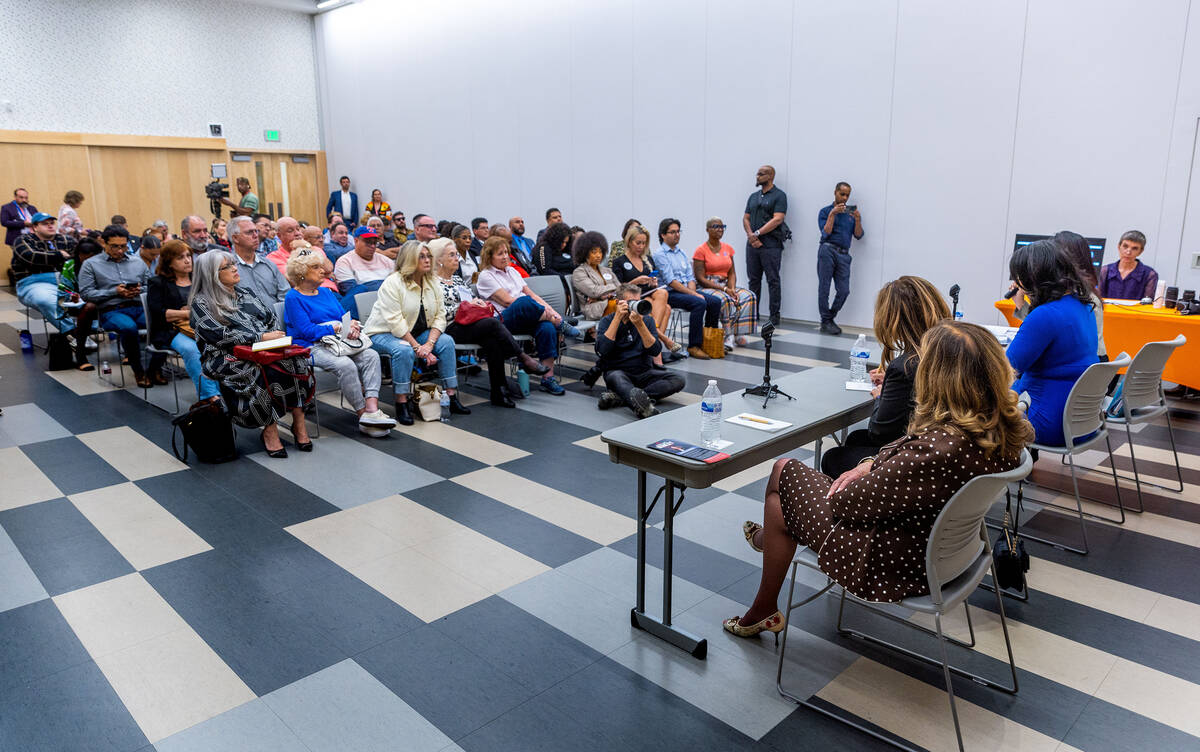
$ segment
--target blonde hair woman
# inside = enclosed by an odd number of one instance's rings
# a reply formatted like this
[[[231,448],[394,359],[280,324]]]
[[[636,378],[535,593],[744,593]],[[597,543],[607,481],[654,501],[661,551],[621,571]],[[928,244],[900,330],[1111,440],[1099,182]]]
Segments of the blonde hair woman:
[[[314,365],[336,375],[343,395],[357,412],[360,432],[378,437],[394,426],[396,422],[379,410],[378,398],[381,382],[379,353],[365,346],[350,354],[342,354],[321,340],[326,336],[353,341],[360,341],[361,323],[352,319],[347,332],[343,330],[343,310],[335,294],[322,284],[326,281],[326,261],[321,251],[311,248],[304,240],[297,240],[305,246],[291,252],[286,265],[286,277],[293,287],[285,296],[285,311],[286,331],[296,345],[310,348]]]
[[[658,275],[648,250],[650,239],[649,231],[640,224],[632,224],[627,230],[624,237],[624,253],[612,261],[611,269],[621,283],[638,285],[642,292],[642,297],[650,301],[652,308],[651,315],[654,321],[659,340],[670,353],[669,361],[682,358],[682,346],[665,334],[670,315],[667,289],[659,284]]]
[[[859,469],[834,480],[791,459],[777,460],[767,488],[763,527],[747,521],[744,531],[750,546],[763,553],[763,574],[755,601],[745,615],[724,621],[725,630],[745,638],[766,631],[777,633],[785,627],[777,605],[778,594],[799,542],[818,552],[820,569],[854,596],[873,601],[892,602],[929,593],[924,553],[935,518],[949,499],[974,476],[1008,471],[1018,465],[1022,448],[1033,439],[1033,429],[1017,405],[1017,396],[1010,388],[1013,372],[996,337],[978,325],[945,321],[931,328],[920,341],[921,358],[916,373],[916,408],[905,434],[859,465]]]
[[[842,446],[834,448],[823,454],[821,468],[826,475],[837,477],[853,468],[863,459],[875,454],[879,448],[903,435],[912,413],[914,402],[914,382],[921,351],[921,341],[926,332],[951,315],[949,308],[937,289],[925,279],[913,276],[903,276],[881,287],[876,299],[874,319],[874,335],[881,345],[881,366],[870,374],[875,387],[872,393],[875,399],[868,428],[852,432]]]
[[[428,245],[419,241],[408,241],[400,248],[394,272],[384,279],[364,329],[372,340],[372,347],[379,353],[390,357],[396,405],[396,418],[403,425],[412,425],[414,421],[410,410],[411,374],[418,358],[426,366],[436,368],[439,382],[449,396],[451,413],[469,414],[470,410],[462,404],[457,394],[455,347],[453,338],[445,334],[447,321],[441,288],[432,270],[433,255]]]

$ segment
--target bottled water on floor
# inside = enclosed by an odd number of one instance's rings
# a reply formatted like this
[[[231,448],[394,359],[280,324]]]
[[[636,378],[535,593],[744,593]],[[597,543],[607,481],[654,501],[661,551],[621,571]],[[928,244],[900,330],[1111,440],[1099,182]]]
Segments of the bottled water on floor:
[[[867,361],[870,355],[870,351],[867,346],[866,339],[864,334],[859,334],[853,346],[850,348],[850,361],[851,381],[861,383],[868,382],[867,367]]]
[[[722,417],[722,396],[717,386],[717,380],[710,380],[702,396],[701,407],[701,441],[705,446],[712,447],[720,440],[720,432]]]
[[[440,418],[441,422],[450,422],[450,400],[448,394],[445,390],[442,389],[440,401]]]

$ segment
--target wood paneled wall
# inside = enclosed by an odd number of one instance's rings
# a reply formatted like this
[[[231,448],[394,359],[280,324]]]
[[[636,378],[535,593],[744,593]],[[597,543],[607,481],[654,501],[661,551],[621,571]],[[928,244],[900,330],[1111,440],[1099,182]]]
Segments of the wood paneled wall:
[[[327,195],[324,152],[233,151],[251,156],[251,162],[233,162],[223,139],[146,137],[0,130],[0,202],[11,200],[11,190],[21,186],[30,192],[30,202],[41,210],[56,215],[67,190],[79,190],[86,198],[78,211],[86,227],[102,228],[113,214],[124,214],[132,232],[140,232],[158,219],[165,219],[175,233],[183,216],[194,213],[211,220],[211,212],[202,187],[209,181],[211,163],[226,163],[232,199],[238,200],[233,181],[240,176],[248,177],[265,213],[280,216],[277,206],[284,201],[279,163],[287,163],[288,207],[295,218],[320,225]],[[10,263],[10,249],[0,243],[0,279]],[[292,162],[293,153],[308,156],[308,163]],[[230,212],[226,206],[221,213],[227,218]],[[262,181],[258,178],[260,162]]]

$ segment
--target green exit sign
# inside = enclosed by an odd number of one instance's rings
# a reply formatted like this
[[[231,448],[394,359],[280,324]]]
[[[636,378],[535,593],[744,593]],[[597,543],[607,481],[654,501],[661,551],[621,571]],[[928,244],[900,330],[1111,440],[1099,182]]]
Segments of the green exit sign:
[[[264,130],[264,137],[265,141],[270,142],[280,142],[280,130]]]

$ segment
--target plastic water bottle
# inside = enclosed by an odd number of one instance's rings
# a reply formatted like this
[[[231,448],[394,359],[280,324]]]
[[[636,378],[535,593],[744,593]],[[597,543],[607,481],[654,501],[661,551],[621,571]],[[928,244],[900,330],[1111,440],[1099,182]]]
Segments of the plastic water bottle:
[[[850,357],[851,382],[864,383],[868,381],[867,370],[867,361],[870,355],[864,334],[859,334],[849,353]]]
[[[703,444],[711,448],[720,440],[720,430],[722,418],[722,396],[718,388],[716,380],[710,380],[702,396],[701,407],[701,440]]]
[[[111,369],[110,365],[108,361],[103,361],[102,367],[100,372],[105,375],[111,375]]]
[[[441,422],[448,423],[450,422],[450,399],[446,391],[442,389],[440,401],[440,418]]]
[[[20,346],[22,351],[27,352],[31,352],[33,349],[33,343],[32,336],[29,330],[23,328],[19,333]]]
[[[964,321],[964,312],[960,311],[956,311],[954,315],[955,323],[960,323]]]

